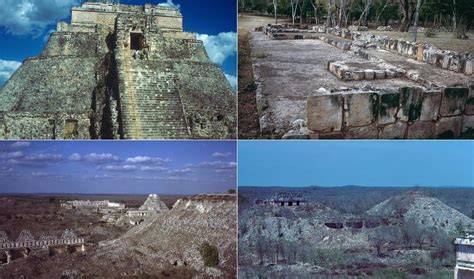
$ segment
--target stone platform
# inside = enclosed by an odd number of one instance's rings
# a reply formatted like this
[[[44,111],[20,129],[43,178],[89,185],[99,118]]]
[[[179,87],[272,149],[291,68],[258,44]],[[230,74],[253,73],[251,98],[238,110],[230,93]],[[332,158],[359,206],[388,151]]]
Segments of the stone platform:
[[[472,103],[474,84],[470,76],[444,69],[379,48],[375,45],[350,40],[347,32],[342,32],[339,36],[311,31],[299,32],[294,30],[288,33],[253,32],[251,41],[255,79],[257,84],[257,103],[259,111],[261,132],[268,133],[288,139],[317,138],[403,139],[408,138],[456,138],[468,135],[473,131]]]

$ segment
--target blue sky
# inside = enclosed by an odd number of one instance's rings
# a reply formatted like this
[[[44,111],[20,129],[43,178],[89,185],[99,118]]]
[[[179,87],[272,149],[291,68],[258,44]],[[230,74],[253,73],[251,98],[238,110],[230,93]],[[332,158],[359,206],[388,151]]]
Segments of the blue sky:
[[[371,186],[461,186],[474,187],[474,142],[464,141],[294,141],[239,141],[238,148],[238,158],[239,162],[238,179],[239,186],[341,186],[348,185]]]
[[[168,194],[190,194],[214,192],[223,192],[236,187],[236,141],[87,141],[50,141],[16,142],[2,141],[0,145],[0,192],[29,193],[120,193],[145,194],[149,193]]]
[[[70,21],[70,8],[84,2],[84,0],[2,0],[0,8],[0,88],[25,58],[38,55],[44,47],[50,32],[54,31],[57,19]],[[197,33],[199,39],[203,40],[207,51],[212,61],[220,65],[233,86],[236,86],[237,57],[236,53],[237,45],[237,39],[236,4],[235,0],[200,0],[199,2],[188,0],[121,0],[120,3],[124,4],[141,5],[145,3],[157,4],[162,3],[178,6],[183,16],[184,31]]]

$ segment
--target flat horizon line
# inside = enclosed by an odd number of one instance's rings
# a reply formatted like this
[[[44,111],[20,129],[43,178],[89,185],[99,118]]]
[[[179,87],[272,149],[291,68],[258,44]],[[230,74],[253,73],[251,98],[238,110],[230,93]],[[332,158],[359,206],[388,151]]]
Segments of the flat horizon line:
[[[186,193],[182,194],[178,193],[155,193],[157,192],[151,193],[77,193],[61,192],[63,193],[55,192],[0,192],[0,195],[108,195],[129,196],[148,196],[149,194],[166,195],[185,196],[203,194],[218,194],[216,193],[205,193],[207,192],[199,193]],[[222,192],[217,192],[220,193]]]
[[[324,186],[316,185],[296,186],[292,186],[272,185],[239,185],[238,188],[243,187],[241,188],[248,187],[255,187],[268,188],[272,187],[279,188],[309,188],[313,187],[326,188],[335,188],[348,187],[369,188],[474,188],[474,186],[439,186],[441,185],[435,186],[424,186],[420,185],[404,186],[375,186],[353,185],[346,185]]]

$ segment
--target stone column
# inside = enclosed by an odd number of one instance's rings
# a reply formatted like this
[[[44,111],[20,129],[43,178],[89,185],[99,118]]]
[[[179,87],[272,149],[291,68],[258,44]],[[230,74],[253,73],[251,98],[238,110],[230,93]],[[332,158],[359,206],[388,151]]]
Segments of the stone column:
[[[8,250],[6,251],[5,252],[7,259],[7,263],[8,265],[11,261],[11,255],[9,251]]]

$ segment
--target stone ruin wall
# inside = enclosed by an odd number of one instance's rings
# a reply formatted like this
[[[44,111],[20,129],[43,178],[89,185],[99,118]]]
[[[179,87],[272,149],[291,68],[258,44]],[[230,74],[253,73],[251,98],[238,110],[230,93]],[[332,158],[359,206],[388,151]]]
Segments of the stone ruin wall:
[[[27,59],[1,90],[0,115],[0,138],[13,139],[71,139],[124,138],[123,111],[120,101],[122,92],[119,83],[119,76],[124,75],[125,71],[119,68],[121,51],[120,40],[129,40],[129,30],[114,30],[117,14],[102,4],[104,11],[93,10],[98,5],[93,3],[92,7],[73,8],[71,25],[62,22],[58,23],[58,31],[51,34],[50,38],[43,52],[37,57]],[[192,122],[191,134],[182,137],[191,138],[229,138],[235,134],[235,96],[231,93],[230,85],[218,66],[211,63],[204,48],[202,41],[198,41],[193,33],[182,32],[182,16],[175,11],[160,7],[151,17],[158,28],[147,34],[151,52],[150,60],[170,64],[179,92],[188,125]],[[142,12],[151,6],[135,7],[120,5],[120,11]],[[129,18],[139,18],[141,15],[119,14]],[[132,55],[129,50],[123,55]],[[177,136],[169,135],[164,138],[172,138]],[[162,138],[159,134],[151,138]],[[147,114],[146,119],[154,116]]]
[[[365,92],[340,92],[323,94],[309,97],[307,102],[308,128],[311,132],[310,137],[315,138],[349,138],[362,139],[367,138],[378,139],[414,139],[437,138],[458,138],[462,136],[469,136],[473,134],[474,124],[474,83],[470,89],[462,87],[451,87],[442,89],[428,90],[421,87],[412,87],[400,88],[398,92],[369,91]]]
[[[388,92],[387,90],[349,89],[307,97],[307,127],[310,132],[309,137],[316,139],[342,139],[346,138],[363,139],[420,139],[474,137],[474,81],[456,86],[440,86],[401,69],[387,70],[394,76],[387,76],[387,71],[383,73],[383,77],[378,77],[373,70],[369,78],[365,72],[360,78],[352,72],[349,80],[405,77],[420,84],[420,87],[402,87],[396,92]],[[319,39],[338,48],[348,51],[365,59],[379,63],[383,62],[370,57],[364,50],[368,43],[388,51],[441,68],[469,76],[473,74],[474,54],[440,50],[431,45],[415,43],[400,39],[393,39],[386,36],[376,36],[369,33],[353,31],[345,29],[316,26],[311,30],[304,30],[269,26],[261,29],[272,39],[280,40],[309,39]],[[328,70],[341,79],[346,79],[338,62],[328,62]],[[325,33],[343,38],[339,40],[319,35],[314,33]]]

